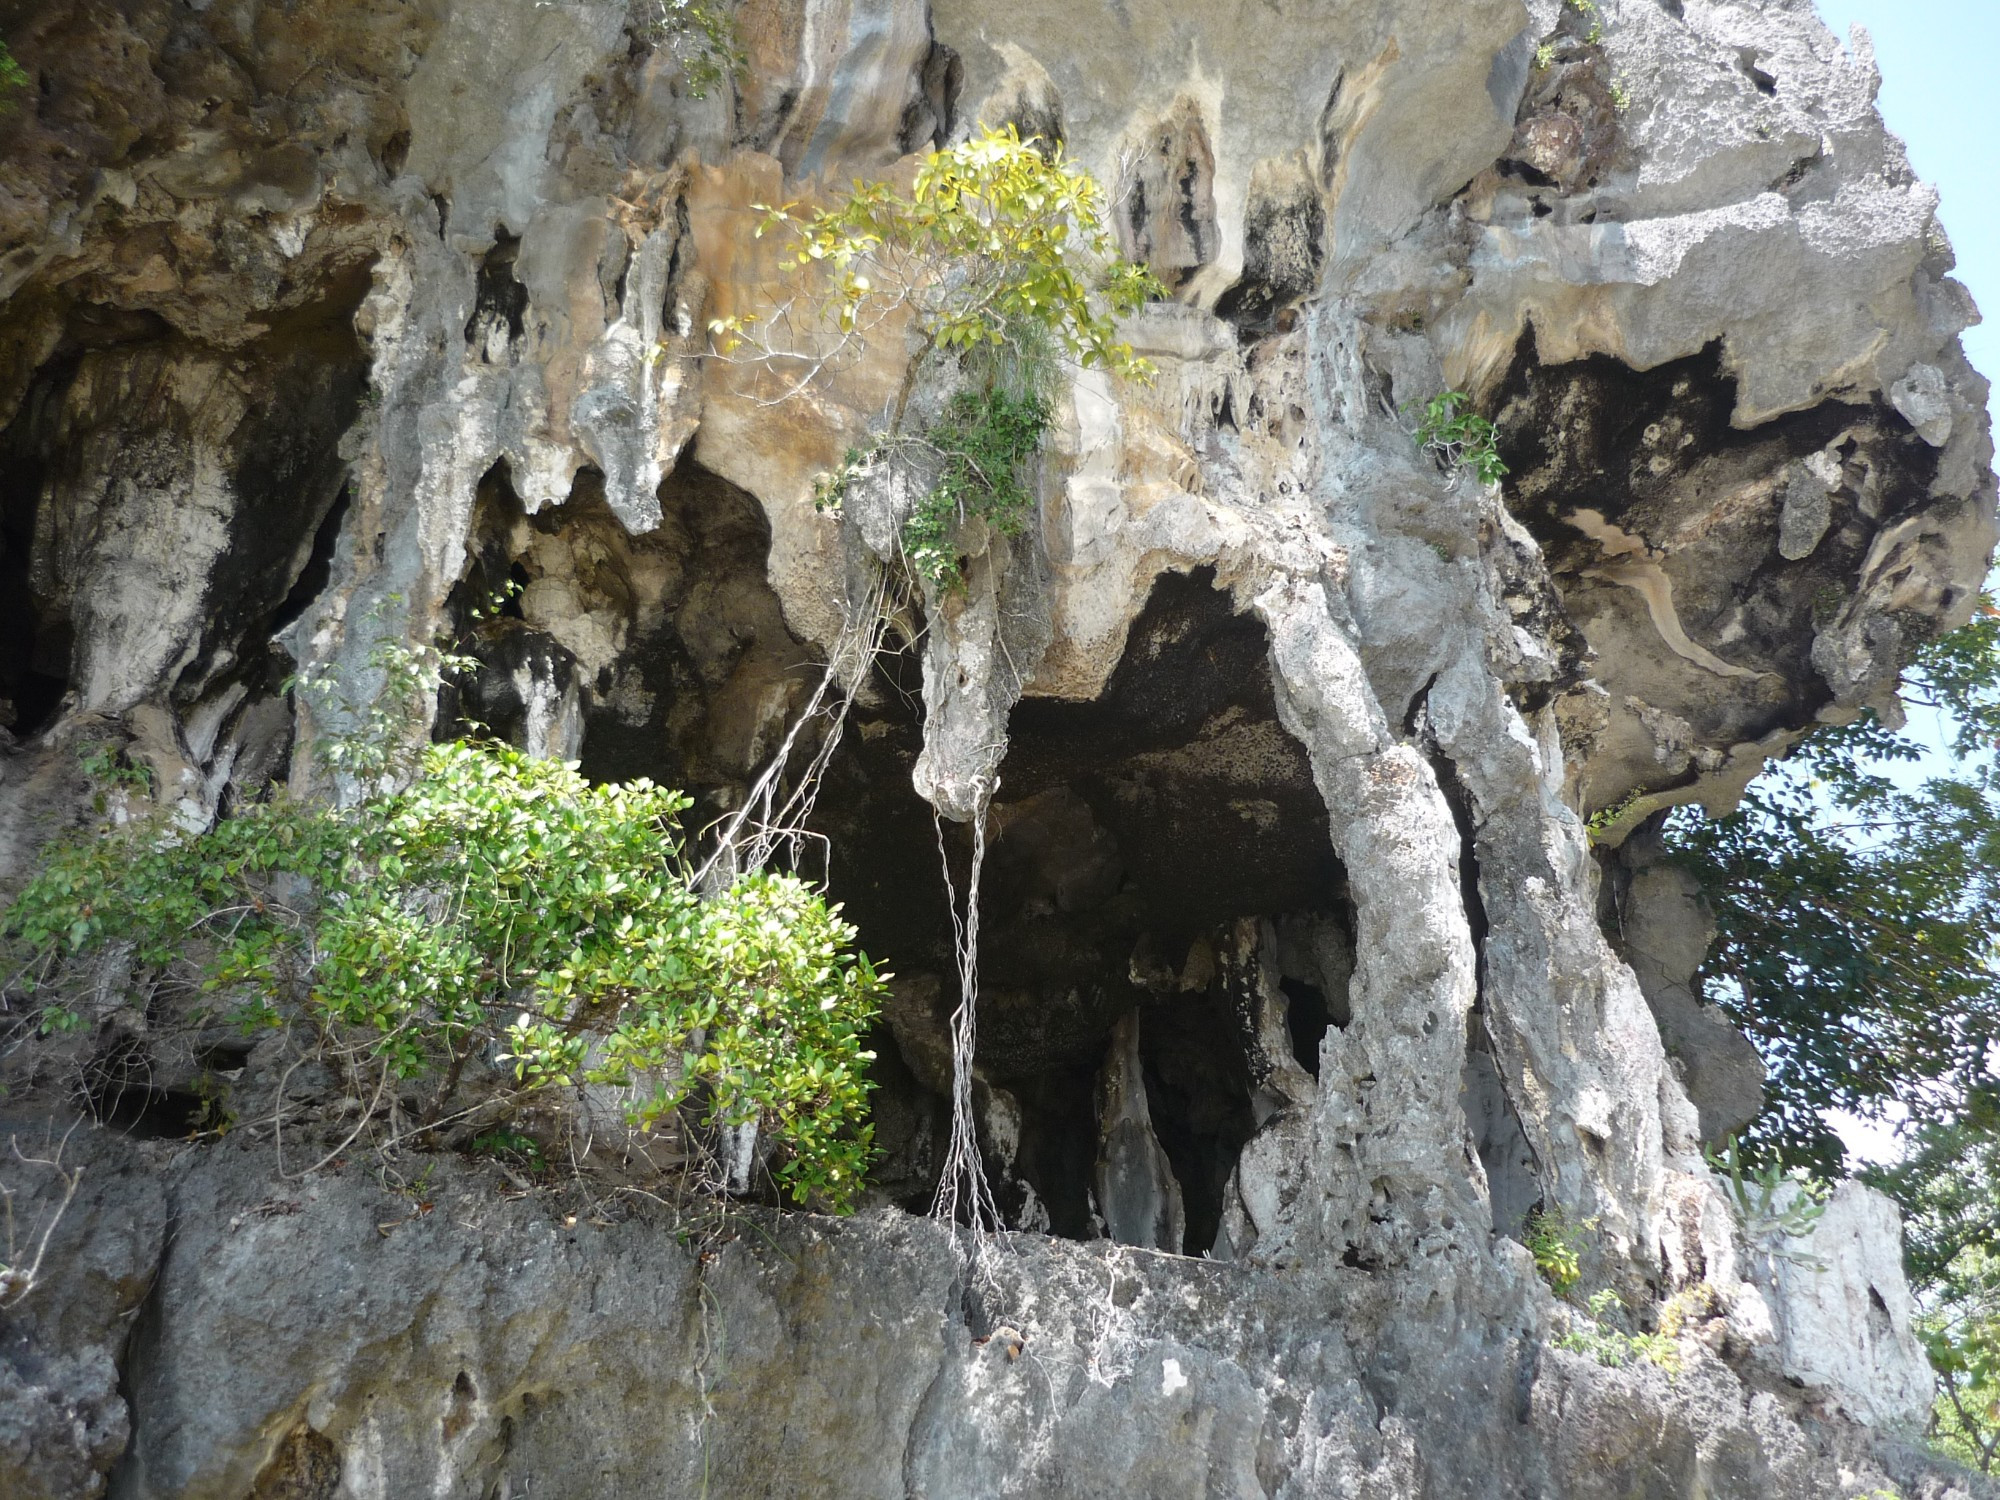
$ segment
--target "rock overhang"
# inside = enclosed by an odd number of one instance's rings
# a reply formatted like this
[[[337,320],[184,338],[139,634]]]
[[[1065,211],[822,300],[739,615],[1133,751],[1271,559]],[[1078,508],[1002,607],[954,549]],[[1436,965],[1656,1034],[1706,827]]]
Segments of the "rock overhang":
[[[405,6],[392,36],[306,19],[239,35],[235,16],[133,13],[136,56],[174,43],[202,77],[231,46],[257,63],[217,89],[220,128],[127,67],[92,82],[41,52],[84,23],[38,12],[19,44],[73,101],[97,91],[155,130],[80,137],[97,179],[49,164],[67,117],[35,114],[3,391],[25,390],[73,338],[201,346],[179,368],[190,379],[365,265],[374,279],[358,318],[372,393],[338,445],[348,484],[330,549],[305,505],[269,588],[298,658],[358,672],[373,615],[418,636],[457,614],[487,551],[481,497],[500,464],[517,495],[498,560],[529,575],[496,672],[527,737],[642,769],[657,749],[726,808],[837,642],[871,546],[811,509],[811,480],[876,419],[906,353],[893,339],[792,404],[703,353],[706,317],[770,304],[779,281],[753,205],[896,166],[911,147],[1007,119],[1062,140],[1127,206],[1128,249],[1157,256],[1181,297],[1134,320],[1132,338],[1162,366],[1151,389],[1079,378],[1042,466],[1041,527],[976,559],[962,600],[909,600],[882,700],[909,694],[924,713],[882,714],[869,795],[898,802],[907,849],[929,855],[929,799],[962,816],[996,777],[995,897],[1077,911],[1128,884],[1104,848],[1141,835],[1076,784],[1158,771],[1181,842],[1215,850],[1210,891],[1180,891],[1154,851],[1141,872],[1189,907],[1165,939],[1092,958],[1126,993],[1070,1036],[1045,1114],[1090,1138],[1065,1156],[1036,1122],[1033,1004],[981,1107],[1062,1189],[1072,1230],[1118,1185],[1121,1222],[1169,1223],[1170,1179],[1249,1263],[1365,1282],[1388,1304],[1450,1302],[1503,1342],[1528,1323],[1534,1285],[1503,1237],[1536,1200],[1602,1224],[1593,1272],[1643,1297],[1697,1276],[1748,1288],[1717,1247],[1725,1212],[1692,1155],[1697,1126],[1635,978],[1604,945],[1582,817],[1643,794],[1724,804],[1764,758],[1816,721],[1884,707],[1906,649],[1969,610],[1994,533],[1984,388],[1955,347],[1970,316],[1923,190],[1872,112],[1872,63],[1841,50],[1799,3],[1603,6],[1603,33],[1552,0],[1455,6],[979,8],[887,1],[850,7],[745,5],[742,102],[688,99],[669,60],[630,46],[615,7]],[[113,651],[149,712],[132,720],[198,820],[283,751],[252,657],[268,611],[208,631],[197,657]],[[1150,601],[1206,569],[1258,639],[1228,668],[1257,711],[1217,727],[1228,703],[1156,745],[1118,744],[1120,679],[1151,650]],[[1384,1315],[1360,1373],[1312,1376],[1352,1397],[1388,1493],[1417,1482],[1388,1425],[1450,1396],[1410,1373],[1417,1344]],[[1463,386],[1500,419],[1514,473],[1496,496],[1418,455],[1399,406]],[[1199,940],[1238,1001],[1226,1088],[1113,1013],[1144,994],[1172,1035],[1201,1037]],[[199,439],[209,509],[248,516],[263,451],[231,425]],[[1837,1372],[1895,1403],[1906,1377],[1895,1319]],[[84,496],[40,481],[7,523],[31,554]],[[307,39],[349,60],[289,103],[268,86]],[[1546,1381],[1510,1365],[1527,1410],[1591,1381],[1550,1354]],[[984,1366],[951,1376],[986,1437],[1005,1431]],[[1338,1462],[1291,1430],[1260,1439],[1283,1474]],[[1291,872],[1243,911],[1225,909],[1261,847]],[[1288,1011],[1313,989],[1328,1013],[1313,1076]],[[1153,1377],[1151,1354],[1215,1385],[1219,1368],[1162,1344],[1112,1381]],[[78,587],[116,590],[116,552],[82,552]],[[927,1065],[920,1018],[892,1040],[917,1086]],[[1591,1442],[1550,1417],[1535,1441],[1584,1460]],[[300,1418],[360,1442],[354,1414],[325,1401]],[[907,1428],[916,1473],[944,1449],[931,1419]],[[726,595],[691,609],[672,576],[691,567]],[[202,545],[161,542],[161,563],[206,576]],[[140,452],[143,422],[111,412],[110,447]],[[1352,960],[1335,1006],[1328,913]],[[907,1244],[855,1252],[890,1282]],[[1230,947],[1189,929],[1262,917]],[[1193,744],[1220,755],[1225,775],[1173,763]],[[1146,1427],[1134,1396],[1092,1418]],[[60,457],[19,415],[9,442]],[[1237,1390],[1242,1441],[1264,1399]],[[1009,1311],[1056,1308],[1024,1283]],[[1749,1465],[1743,1484],[1807,1486]],[[514,1388],[482,1367],[475,1399]],[[1173,717],[1175,682],[1146,708]]]

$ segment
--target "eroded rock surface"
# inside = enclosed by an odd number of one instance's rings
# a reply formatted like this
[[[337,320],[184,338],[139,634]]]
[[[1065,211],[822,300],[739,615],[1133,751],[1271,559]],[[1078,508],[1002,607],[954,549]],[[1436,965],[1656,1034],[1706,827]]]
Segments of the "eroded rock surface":
[[[89,1189],[59,1227],[62,1271],[0,1320],[0,1475],[24,1494],[462,1496],[638,1493],[913,1495],[1827,1495],[1951,1492],[1892,1442],[1925,1400],[1886,1205],[1853,1189],[1822,1224],[1824,1270],[1743,1241],[1698,1149],[1755,1109],[1755,1056],[1688,988],[1704,937],[1686,893],[1619,841],[1672,802],[1720,806],[1811,725],[1885,711],[1912,646],[1966,618],[1996,535],[1985,390],[1956,341],[1973,317],[1925,189],[1876,115],[1866,41],[1842,48],[1803,0],[1599,0],[1600,24],[1556,0],[1240,4],[743,0],[734,18],[747,66],[702,99],[620,0],[20,5],[6,37],[35,86],[0,124],[1,883],[24,879],[39,841],[82,815],[81,750],[125,746],[187,828],[280,778],[322,788],[325,733],[281,687],[301,667],[372,693],[379,644],[454,635],[482,664],[423,734],[472,716],[534,751],[689,788],[702,826],[735,809],[834,661],[854,704],[814,812],[830,887],[900,979],[880,1037],[876,1203],[852,1224],[778,1217],[704,1258],[629,1204],[496,1201],[493,1182],[445,1162],[431,1198],[386,1191],[352,1161],[291,1181],[250,1129],[224,1148],[79,1134]],[[797,290],[762,208],[879,175],[983,122],[1055,140],[1110,188],[1119,239],[1173,290],[1125,329],[1160,372],[1149,387],[1078,374],[1039,465],[1036,524],[970,543],[962,591],[896,586],[896,492],[817,510],[813,482],[909,394],[903,341],[884,335],[818,378],[708,353],[709,319],[772,314]],[[294,1096],[343,1121],[338,1078],[287,1075],[270,1049],[174,1049],[110,998],[86,1034],[18,1059],[24,1110],[91,1104],[131,1134],[176,1137],[217,1097],[252,1121]],[[957,962],[938,860],[965,863],[977,816],[989,831],[977,1086],[983,1152],[1014,1234],[977,1255],[919,1218],[940,1167]],[[1676,1294],[1698,1308],[1679,1375],[1560,1350],[1562,1317],[1518,1243],[1536,1206],[1588,1225],[1583,1271],[1649,1328]],[[1461,387],[1499,422],[1507,482],[1487,489],[1416,448],[1406,404]],[[1614,946],[1599,918],[1607,876],[1627,914]]]

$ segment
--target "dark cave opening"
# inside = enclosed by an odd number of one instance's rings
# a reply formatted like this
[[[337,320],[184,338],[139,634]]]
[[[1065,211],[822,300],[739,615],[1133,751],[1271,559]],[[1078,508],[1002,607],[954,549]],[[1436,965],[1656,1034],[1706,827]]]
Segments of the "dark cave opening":
[[[1280,978],[1280,988],[1287,1001],[1287,1022],[1294,1058],[1316,1080],[1320,1071],[1320,1050],[1325,1034],[1332,1024],[1331,1008],[1324,992],[1315,984],[1290,976]]]
[[[196,491],[202,461],[221,465],[228,499],[228,543],[204,578],[206,606],[200,637],[170,674],[169,695],[184,716],[247,688],[250,703],[272,696],[291,665],[269,639],[323,582],[348,472],[338,445],[355,418],[367,377],[367,357],[352,320],[372,282],[369,264],[359,263],[332,273],[315,301],[269,316],[260,336],[225,356],[186,337],[155,312],[76,304],[62,308],[62,334],[0,434],[0,699],[0,728],[23,740],[50,726],[72,686],[78,619],[111,594],[96,595],[104,569],[118,567],[149,492]],[[179,394],[191,369],[219,379],[249,401],[239,423],[218,443]],[[269,766],[273,751],[261,745],[244,763]],[[168,555],[147,561],[170,572],[179,560]]]
[[[446,604],[463,652],[480,664],[460,682],[443,721],[449,733],[474,725],[518,747],[580,760],[583,774],[598,782],[645,776],[695,798],[685,826],[699,831],[739,803],[749,778],[767,760],[818,679],[817,658],[789,632],[765,574],[771,536],[760,506],[746,493],[686,458],[660,485],[661,524],[639,536],[628,533],[605,499],[603,474],[589,467],[578,471],[566,502],[528,514],[502,459],[478,485],[463,575]]]
[[[132,1038],[111,1047],[91,1062],[86,1076],[83,1103],[92,1119],[103,1127],[139,1139],[184,1139],[214,1126],[214,1100],[193,1088],[165,1086],[156,1080],[154,1059],[145,1044]]]
[[[1246,1142],[1282,1112],[1309,1103],[1325,1033],[1346,1023],[1353,936],[1345,879],[1305,751],[1278,723],[1264,629],[1201,572],[1160,577],[1104,690],[1090,702],[1023,701],[1014,709],[984,867],[976,1103],[988,1172],[1010,1224],[1073,1238],[1117,1237],[1193,1255],[1215,1248],[1234,1193],[1233,1171]],[[532,715],[567,701],[575,738],[562,748],[595,781],[648,776],[698,799],[684,826],[696,838],[740,802],[819,680],[816,655],[790,634],[765,574],[770,532],[752,497],[686,461],[661,488],[662,526],[632,537],[609,510],[596,472],[582,471],[567,502],[528,516],[501,465],[480,485],[464,576],[451,603],[479,669],[465,681],[459,715],[524,744]],[[933,817],[910,782],[924,732],[920,656],[908,641],[892,641],[875,662],[818,794],[809,878],[823,878],[869,954],[897,976],[873,1039],[878,1193],[915,1211],[930,1207],[946,1142],[956,964]],[[947,824],[942,836],[962,891],[971,849],[970,829]],[[1145,1231],[1120,1204],[1150,1202],[1135,1182],[1166,1194]]]
[[[343,484],[316,530],[305,562],[291,588],[273,615],[270,634],[276,635],[300,619],[311,605],[325,590],[330,581],[340,533],[352,501],[351,485]]]
[[[46,431],[52,424],[79,359],[75,356],[40,370],[13,422],[0,437],[0,639],[10,644],[0,655],[0,728],[23,740],[37,732],[55,715],[67,689],[73,634],[67,612],[38,605],[33,557],[43,490],[47,479]]]
[[[522,243],[518,236],[508,233],[504,226],[496,225],[494,245],[482,256],[476,276],[475,304],[464,331],[466,342],[474,347],[489,346],[492,335],[501,334],[509,343],[521,339],[529,300],[528,290],[515,274]]]
[[[1119,1093],[1113,1031],[1135,1016],[1146,1129],[1176,1183],[1186,1226],[1174,1250],[1198,1254],[1214,1246],[1241,1148],[1276,1112],[1309,1092],[1324,1031],[1344,1022],[1352,940],[1344,878],[1304,750],[1278,725],[1261,623],[1237,613],[1208,570],[1160,578],[1102,695],[1086,703],[1027,699],[1014,708],[983,878],[978,1064],[989,1174],[1016,1223],[1079,1239],[1105,1234],[1110,1148],[1104,1098]],[[912,1208],[927,1204],[935,1176],[949,1066],[947,1022],[956,995],[953,951],[931,816],[908,779],[922,742],[917,660],[910,650],[883,657],[821,796],[817,827],[832,845],[831,887],[868,948],[898,973],[882,1040],[898,1057],[878,1070],[878,1139],[886,1151],[881,1185]],[[962,889],[969,831],[948,825],[944,836]]]

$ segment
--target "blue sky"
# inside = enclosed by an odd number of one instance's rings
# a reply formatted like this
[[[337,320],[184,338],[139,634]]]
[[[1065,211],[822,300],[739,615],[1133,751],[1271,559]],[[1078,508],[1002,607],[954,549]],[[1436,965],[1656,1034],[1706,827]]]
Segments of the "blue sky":
[[[1883,81],[1878,104],[1890,128],[1904,141],[1917,174],[1939,190],[1941,219],[1957,254],[1956,277],[1967,285],[1991,321],[1968,329],[1962,338],[1973,365],[1991,380],[2000,381],[2000,170],[1996,170],[1996,143],[2000,143],[2000,93],[1994,74],[2000,67],[2000,0],[1817,0],[1819,13],[1845,45],[1854,23],[1866,28],[1873,40]],[[1944,752],[1949,732],[1936,716],[1913,711],[1910,732]],[[1921,764],[1898,770],[1897,779],[1917,780],[1944,767]]]

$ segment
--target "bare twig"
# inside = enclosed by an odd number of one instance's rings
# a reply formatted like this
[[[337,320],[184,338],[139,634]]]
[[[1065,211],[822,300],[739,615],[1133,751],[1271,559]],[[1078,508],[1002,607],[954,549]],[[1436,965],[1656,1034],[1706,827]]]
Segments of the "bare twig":
[[[24,1156],[17,1137],[9,1138],[13,1158],[24,1166],[45,1167],[54,1172],[63,1186],[58,1204],[41,1222],[39,1235],[29,1234],[34,1240],[33,1257],[22,1263],[25,1247],[17,1237],[15,1199],[18,1189],[0,1183],[0,1218],[4,1218],[5,1262],[0,1264],[0,1309],[13,1307],[35,1290],[51,1237],[74,1199],[84,1168],[63,1169],[60,1158],[70,1136],[67,1131],[51,1158]]]

